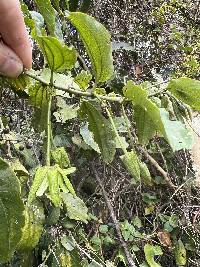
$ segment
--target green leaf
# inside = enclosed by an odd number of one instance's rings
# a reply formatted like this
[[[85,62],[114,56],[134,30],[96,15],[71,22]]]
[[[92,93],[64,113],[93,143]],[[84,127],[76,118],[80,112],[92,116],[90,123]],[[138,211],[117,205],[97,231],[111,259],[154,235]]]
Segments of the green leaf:
[[[131,152],[127,152],[127,154],[120,156],[120,158],[122,161],[127,170],[130,174],[134,180],[135,184],[136,183],[139,181],[140,181],[140,167],[138,158],[136,153],[133,149]]]
[[[50,92],[48,87],[43,87],[39,82],[34,84],[28,88],[29,97],[29,101],[34,107],[35,112],[34,115],[33,122],[34,128],[41,132],[45,130],[46,130],[47,124],[48,104],[50,97],[51,92]]]
[[[68,18],[73,25],[77,30],[85,46],[91,61],[93,70],[96,78],[96,82],[104,82],[110,79],[113,74],[114,70],[113,64],[111,44],[110,39],[110,35],[103,25],[98,22],[90,16],[83,13],[77,12],[71,12],[68,16]]]
[[[56,148],[56,149],[51,151],[51,154],[56,164],[57,164],[61,167],[59,168],[67,168],[71,166],[70,161],[67,153],[64,147],[58,147],[60,148]]]
[[[155,262],[154,257],[155,256],[159,256],[163,254],[163,253],[160,246],[154,246],[149,244],[145,244],[144,248],[145,258],[150,267],[161,267],[161,265]]]
[[[94,141],[94,137],[92,132],[89,131],[88,127],[88,123],[84,124],[80,129],[80,134],[87,145],[88,145],[94,150],[98,153],[100,153],[100,150],[98,144]]]
[[[52,114],[55,116],[57,122],[65,123],[68,119],[69,120],[73,119],[77,117],[77,113],[79,109],[79,107],[74,105],[67,105],[65,100],[63,98],[59,97],[57,99],[57,104],[58,110]]]
[[[174,252],[175,254],[176,264],[179,266],[185,266],[187,262],[187,256],[185,247],[181,239],[179,239],[176,244]]]
[[[103,234],[106,234],[108,231],[108,225],[100,225],[99,228],[99,232]]]
[[[48,191],[47,196],[52,202],[56,207],[60,207],[62,201],[61,197],[61,193],[63,192],[67,192],[69,191],[73,196],[77,196],[72,185],[70,181],[67,177],[67,175],[75,171],[75,168],[62,169],[57,165],[53,165],[55,166],[49,166],[39,167],[36,171],[32,186],[31,187],[28,198],[28,203],[31,204],[34,199],[38,196],[42,196],[49,187],[49,193]]]
[[[58,172],[58,170],[56,166],[51,166],[53,167],[49,167],[48,170],[47,174],[49,186],[49,194],[48,196],[52,202],[56,207],[59,207],[61,204],[61,200],[60,189],[59,184],[60,186],[60,180],[62,180],[62,176],[60,172]]]
[[[22,234],[21,228],[23,227],[24,223],[24,216],[23,212],[24,210],[24,206],[20,196],[20,187],[19,182],[15,174],[8,164],[0,158],[0,241],[1,239],[0,246],[0,262],[3,263],[8,261],[12,256],[21,238]]]
[[[92,75],[87,71],[83,70],[76,76],[74,81],[79,85],[81,89],[86,90],[89,86],[90,82],[92,78]]]
[[[141,162],[139,163],[140,167],[140,173],[141,179],[144,183],[145,184],[149,186],[152,186],[153,184],[152,178],[148,168],[146,164]]]
[[[34,249],[37,245],[41,236],[43,229],[43,225],[45,217],[44,214],[44,210],[41,203],[37,201],[36,201],[30,206],[26,206],[25,213],[25,225],[23,229],[22,230],[23,232],[22,237],[19,244],[18,245],[18,250],[21,251],[25,251]]]
[[[155,123],[152,120],[150,114],[149,116],[149,112],[139,105],[136,105],[134,108],[134,119],[136,123],[138,140],[140,144],[145,145],[147,145],[150,139],[151,139],[154,137],[155,133],[156,132],[154,127],[151,126]]]
[[[160,111],[161,120],[164,128],[164,134],[170,145],[173,149],[175,151],[177,151],[183,149],[190,149],[192,148],[194,143],[194,139],[191,131],[185,127],[185,125],[179,121],[171,121],[169,118],[169,114],[165,109],[161,108]]]
[[[142,223],[139,217],[137,216],[135,216],[132,221],[132,224],[138,228],[141,228],[142,227]]]
[[[66,206],[68,217],[71,219],[79,221],[87,222],[88,218],[89,220],[88,210],[83,201],[79,198],[74,196],[70,193],[62,193],[62,198]]]
[[[72,77],[70,72],[67,72],[66,76],[65,74],[63,74],[54,72],[53,75],[54,81],[54,85],[58,87],[63,87],[61,86],[65,85],[65,87],[71,87],[77,90],[80,90],[79,86],[74,82],[74,78]],[[36,71],[32,70],[28,72],[34,75],[34,76],[38,76],[38,78],[41,78],[45,83],[49,83],[51,78],[51,71],[49,68],[45,68],[39,71]],[[60,92],[58,88],[56,91],[56,95],[60,95],[61,94],[61,90]],[[65,97],[66,97],[70,96],[65,92],[63,93],[62,91],[62,96],[64,93]]]
[[[5,81],[10,85],[12,90],[17,93],[19,91],[24,91],[26,87],[30,84],[30,79],[27,75],[23,74],[22,74],[17,78],[5,78]]]
[[[182,101],[187,104],[192,108],[198,111],[200,111],[200,81],[184,77],[178,79],[170,81],[168,86],[167,89],[169,91],[176,97]]]
[[[77,246],[76,245],[73,239],[72,238],[67,236],[63,236],[61,239],[61,243],[64,248],[68,251],[70,251],[75,250],[73,249]]]
[[[46,60],[49,67],[52,71],[61,72],[62,72],[68,69],[72,69],[73,68],[75,64],[77,59],[76,56],[76,52],[74,48],[70,46],[70,48],[57,39],[58,38],[48,36],[48,37],[43,36],[41,37],[38,36],[36,39],[44,55]]]
[[[137,118],[136,125],[138,129],[139,138],[142,144],[146,144],[149,138],[151,138],[154,132],[158,132],[167,140],[174,151],[182,149],[190,149],[193,144],[193,139],[192,135],[186,128],[184,124],[178,121],[172,121],[169,119],[169,115],[167,111],[162,108],[158,108],[155,103],[152,102],[147,96],[148,94],[146,90],[141,87],[143,86],[136,85],[130,80],[124,88],[124,93],[125,97],[132,101],[134,109],[136,108],[136,114],[137,112],[136,120]],[[144,125],[143,121],[148,123]]]
[[[70,181],[67,177],[67,175],[74,172],[74,169],[76,170],[75,168],[71,167],[73,168],[64,169],[64,170],[60,168],[58,168],[58,172],[60,173],[67,188],[71,194],[75,197],[76,197],[76,194],[74,189]]]
[[[46,1],[40,0],[35,0],[36,3],[40,13],[41,13],[44,18],[45,21],[48,29],[51,35],[53,36],[55,35],[56,25],[56,20],[55,22],[56,16],[56,12],[52,6],[50,0],[44,0]]]
[[[115,134],[109,120],[106,119],[97,108],[92,105],[91,103],[84,101],[81,106],[81,113],[83,117],[87,117],[88,119],[89,125],[89,129],[94,135],[94,139],[95,141],[98,145],[101,152],[103,158],[105,162],[112,162],[112,161],[114,157],[116,148],[115,139]]]
[[[32,202],[36,197],[36,193],[41,185],[43,181],[43,179],[44,181],[46,177],[47,179],[48,167],[46,166],[42,167],[39,167],[36,171],[32,185],[28,196],[28,203],[31,204]]]

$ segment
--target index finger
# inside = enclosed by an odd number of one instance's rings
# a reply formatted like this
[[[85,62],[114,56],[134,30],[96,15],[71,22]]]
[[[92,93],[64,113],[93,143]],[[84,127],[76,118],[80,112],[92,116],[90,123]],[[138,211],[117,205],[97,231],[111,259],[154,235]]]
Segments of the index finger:
[[[0,33],[2,37],[4,42],[17,54],[22,61],[25,68],[29,69],[30,67],[31,69],[32,61],[32,50],[31,45],[29,39],[28,33],[26,29],[23,17],[21,10],[19,1],[17,0],[0,0]]]

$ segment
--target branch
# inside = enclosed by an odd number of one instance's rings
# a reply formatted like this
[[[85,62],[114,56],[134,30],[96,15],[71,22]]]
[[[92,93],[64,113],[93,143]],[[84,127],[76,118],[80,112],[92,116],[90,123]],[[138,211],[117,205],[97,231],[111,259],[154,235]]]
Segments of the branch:
[[[106,192],[103,184],[101,179],[98,174],[95,168],[94,164],[92,164],[92,171],[99,185],[100,186],[105,200],[109,211],[110,213],[111,218],[114,224],[116,231],[117,234],[120,242],[124,250],[128,264],[129,267],[136,267],[136,266],[133,260],[132,256],[129,251],[127,245],[122,236],[119,223],[115,215],[114,210],[111,203],[110,199],[108,197],[107,192]]]
[[[165,181],[170,187],[175,188],[177,187],[172,183],[171,179],[168,175],[168,174],[158,163],[144,148],[140,148],[140,149],[145,156],[151,163],[162,175]]]
[[[59,86],[53,83],[53,86],[55,88],[62,91],[68,92],[68,93],[80,96],[91,97],[97,97],[101,99],[101,100],[105,100],[111,102],[117,102],[122,103],[124,99],[122,98],[124,97],[113,97],[101,95],[95,95],[95,93],[87,92],[73,89],[69,87]],[[28,71],[26,71],[25,74],[29,77],[35,80],[40,82],[42,84],[46,86],[52,86],[50,83],[39,77],[35,75]]]

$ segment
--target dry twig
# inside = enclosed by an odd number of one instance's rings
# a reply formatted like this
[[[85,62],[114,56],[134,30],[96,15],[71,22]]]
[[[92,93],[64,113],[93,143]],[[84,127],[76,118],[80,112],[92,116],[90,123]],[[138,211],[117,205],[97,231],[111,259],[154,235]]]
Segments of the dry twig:
[[[98,183],[101,188],[104,198],[106,202],[106,204],[109,210],[111,218],[114,224],[116,231],[117,234],[120,242],[124,250],[129,267],[136,267],[135,263],[134,262],[131,254],[130,253],[126,243],[123,238],[121,232],[119,223],[115,215],[115,213],[110,200],[105,189],[101,179],[100,178],[95,168],[94,164],[92,164],[92,171]]]

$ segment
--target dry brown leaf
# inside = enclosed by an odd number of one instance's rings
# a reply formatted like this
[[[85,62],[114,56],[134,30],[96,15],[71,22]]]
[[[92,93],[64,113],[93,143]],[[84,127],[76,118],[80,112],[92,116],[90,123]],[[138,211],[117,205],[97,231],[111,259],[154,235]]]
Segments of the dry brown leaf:
[[[166,247],[171,248],[172,246],[171,238],[170,233],[169,233],[165,231],[159,231],[157,234],[157,236],[161,244]]]

